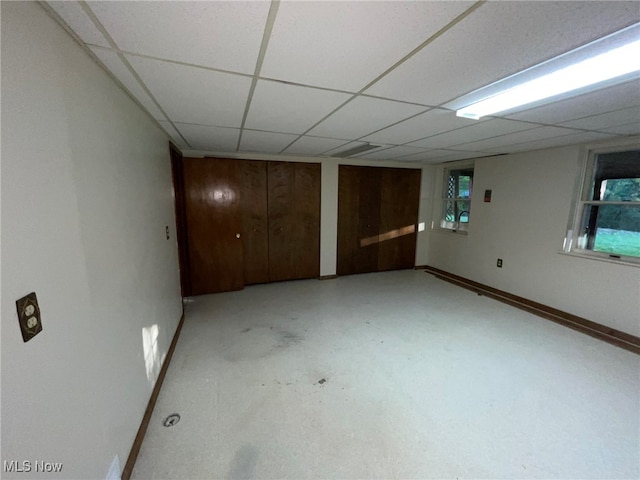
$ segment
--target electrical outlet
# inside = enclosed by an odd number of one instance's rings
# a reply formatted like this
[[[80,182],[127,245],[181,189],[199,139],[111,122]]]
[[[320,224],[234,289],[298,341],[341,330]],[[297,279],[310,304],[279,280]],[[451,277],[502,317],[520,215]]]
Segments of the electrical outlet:
[[[41,316],[35,292],[33,292],[16,301],[19,322],[24,342],[26,342],[42,331]]]
[[[497,266],[498,268],[502,268],[503,264],[503,260],[499,258],[497,260]]]
[[[169,225],[168,227],[168,224],[165,228],[166,238],[168,241],[170,238]]]

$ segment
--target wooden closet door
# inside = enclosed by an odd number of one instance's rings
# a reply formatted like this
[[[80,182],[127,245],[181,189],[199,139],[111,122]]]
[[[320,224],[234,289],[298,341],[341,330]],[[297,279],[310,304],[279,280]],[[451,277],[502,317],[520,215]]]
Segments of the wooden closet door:
[[[242,289],[244,284],[243,274],[242,220],[240,204],[240,191],[238,177],[238,161],[231,159],[215,159],[183,158],[185,197],[185,208],[188,237],[191,294],[196,295]]]
[[[380,192],[382,176],[380,168],[370,167],[361,167],[360,173],[359,198],[359,224],[358,229],[359,235],[358,246],[359,248],[356,257],[357,273],[364,273],[373,272],[378,270],[378,261],[380,245],[380,213],[381,205]]]
[[[276,281],[317,277],[319,272],[320,174],[320,164],[284,162],[269,162],[267,167],[268,187],[269,235],[269,281]]]
[[[186,222],[185,205],[184,178],[183,157],[181,152],[170,142],[170,154],[174,192],[176,227],[176,234],[178,247],[180,275],[181,293],[182,297],[187,297],[191,295],[190,276],[190,267],[188,253],[188,240]]]
[[[296,211],[295,221],[296,241],[293,252],[295,267],[294,278],[317,278],[320,273],[320,210],[321,188],[321,165],[312,163],[294,163],[294,170],[294,197],[293,201]]]
[[[244,283],[248,285],[269,282],[269,243],[267,189],[267,162],[259,161],[241,160],[241,196],[243,233],[242,240],[244,255],[243,267]]]
[[[360,178],[357,167],[345,166],[339,166],[338,185],[338,215],[337,238],[337,266],[336,270],[338,275],[344,275],[357,273],[357,263],[356,258],[359,248],[359,192]]]
[[[294,169],[292,164],[287,162],[268,162],[268,206],[269,228],[269,281],[285,280],[291,278],[295,268],[293,252],[295,241],[293,228],[295,221],[295,210],[291,204],[294,194]]]
[[[380,214],[380,184],[381,178],[380,169],[371,167],[340,166],[338,184],[338,251],[337,274],[342,275],[378,271],[378,261]]]
[[[380,236],[378,266],[378,271],[413,268],[415,264],[415,251],[416,247],[418,211],[420,193],[421,171],[416,169],[406,169],[384,168],[382,172],[382,178],[380,194]]]

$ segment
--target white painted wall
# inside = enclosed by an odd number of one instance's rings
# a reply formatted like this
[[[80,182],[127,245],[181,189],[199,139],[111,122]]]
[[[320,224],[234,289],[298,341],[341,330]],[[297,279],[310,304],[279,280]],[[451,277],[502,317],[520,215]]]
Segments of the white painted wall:
[[[431,234],[427,256],[427,264],[447,271],[635,335],[640,335],[640,268],[560,254],[575,194],[576,179],[580,176],[584,150],[580,145],[525,153],[477,159],[475,163],[472,214],[468,236],[435,230]],[[484,189],[491,189],[493,195],[491,203],[483,203]],[[497,257],[504,260],[503,269],[496,268]],[[440,187],[442,171],[440,167],[435,186]],[[440,212],[434,208],[434,220]],[[433,193],[438,196],[439,187]]]
[[[2,37],[2,227],[1,416],[2,460],[64,462],[62,473],[47,478],[105,478],[116,453],[123,466],[141,420],[153,386],[181,314],[174,217],[167,135],[106,75],[53,19],[35,2],[1,2]],[[22,341],[14,301],[33,290],[38,294],[44,330],[27,344]],[[165,240],[165,225],[170,225],[171,239]],[[13,474],[17,478],[31,478],[32,474]]]
[[[321,196],[320,257],[320,276],[330,276],[336,274],[337,249],[337,231],[338,199],[338,177],[339,167],[337,159],[323,159],[321,169],[322,173],[321,178]]]
[[[433,198],[436,179],[437,168],[432,165],[422,167],[422,176],[420,197],[419,216],[418,223],[424,223],[424,229],[422,232],[418,231],[416,250],[416,257],[415,266],[421,266],[428,265],[429,260],[430,244],[432,233],[430,226],[433,206]]]

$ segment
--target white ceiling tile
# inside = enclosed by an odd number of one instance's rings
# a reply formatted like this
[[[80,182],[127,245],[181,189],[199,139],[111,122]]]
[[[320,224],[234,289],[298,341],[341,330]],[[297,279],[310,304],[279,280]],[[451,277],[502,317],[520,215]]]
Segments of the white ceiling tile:
[[[640,79],[599,90],[517,113],[507,116],[507,118],[550,124],[555,124],[596,114],[608,112],[632,106],[640,106]]]
[[[179,133],[173,126],[170,122],[166,121],[158,121],[163,128],[169,135],[174,143],[179,147],[189,147],[189,146]]]
[[[640,124],[637,122],[633,122],[633,123],[606,128],[601,129],[602,132],[625,135],[640,135]]]
[[[640,10],[637,2],[600,2],[596,1],[568,2],[496,2],[487,2],[424,49],[370,88],[365,93],[391,98],[435,105],[439,105],[467,93],[589,42],[640,20]]]
[[[98,29],[90,18],[86,15],[79,2],[73,1],[50,1],[46,3],[53,8],[56,12],[64,21],[85,43],[107,47],[110,46],[108,41]]]
[[[406,143],[429,136],[467,126],[475,125],[481,122],[488,121],[485,119],[477,121],[459,117],[452,111],[440,109],[434,109],[429,111],[395,125],[363,138],[367,142],[380,143],[401,144]]]
[[[576,133],[575,130],[564,128],[548,126],[549,127],[538,127],[523,131],[508,134],[496,137],[464,144],[459,148],[464,149],[492,152],[504,150],[504,147],[525,142],[529,142],[551,137],[556,137]]]
[[[479,158],[490,156],[494,156],[496,153],[478,152],[473,152],[457,151],[449,154],[450,155],[445,155],[439,158],[440,161],[445,162],[470,159]]]
[[[127,58],[172,121],[207,125],[237,127],[241,125],[251,80],[247,77],[221,73],[203,69],[136,57],[128,55]]]
[[[286,133],[303,133],[309,128],[351,97],[349,94],[340,93],[261,80],[257,82],[245,127],[254,129],[274,131]]]
[[[235,128],[226,128],[179,123],[175,123],[176,126],[188,142],[191,148],[195,149],[222,152],[235,152],[240,130]]]
[[[535,125],[522,122],[511,121],[502,119],[494,119],[472,125],[440,134],[411,143],[410,145],[438,149],[469,143],[474,141],[503,135],[514,132],[530,129],[535,127]],[[476,149],[476,147],[471,147],[471,149]]]
[[[547,137],[535,141],[522,143],[503,148],[500,152],[505,153],[513,153],[548,148],[579,144],[581,143],[590,142],[612,138],[615,138],[615,135],[610,135],[597,132],[581,132],[557,137]]]
[[[402,103],[365,97],[358,97],[343,107],[326,120],[310,131],[312,135],[336,138],[355,139],[415,114],[423,111],[424,107]]]
[[[119,47],[126,51],[239,72],[253,74],[270,6],[269,2],[251,1],[217,1],[195,2],[166,1],[162,2],[92,2],[88,4]]]
[[[465,157],[565,144],[620,135],[640,134],[640,79],[493,119],[472,120],[456,117],[453,111],[364,96],[350,99],[349,94],[292,85],[296,82],[351,91],[359,90],[473,3],[423,1],[325,2],[282,1],[279,7],[261,75],[283,81],[258,80],[248,114],[242,149],[278,153],[299,136],[273,133],[302,134],[344,102],[349,102],[289,147],[286,153],[312,155],[335,154],[366,142],[385,147],[363,153],[360,157],[423,161],[448,161]],[[251,82],[248,76],[216,72],[215,68],[253,73],[271,2],[239,1],[231,2],[92,2],[88,3],[122,49],[139,53],[125,56],[154,97],[149,96],[82,9],[80,2],[54,2],[50,4],[131,94],[159,121],[177,143],[180,131],[193,149],[235,153]],[[640,2],[528,2],[486,2],[366,92],[428,105],[450,99],[640,20]],[[209,65],[215,70],[147,58],[143,55]],[[593,137],[575,129],[604,131]],[[165,115],[175,124],[178,132],[173,131]],[[409,148],[430,149],[420,154]],[[390,145],[402,145],[405,149],[391,149]]]
[[[357,92],[376,77],[470,6],[473,2],[395,2],[391,1],[369,2],[316,2],[282,1],[280,5],[263,66],[261,71],[263,76],[288,80],[309,85],[316,85]]]
[[[458,150],[452,150],[441,149],[437,150],[430,150],[426,152],[408,157],[403,158],[403,160],[410,160],[414,159],[419,160],[425,160],[431,162],[452,162],[456,160],[465,160],[471,158],[487,157],[495,154],[496,153],[474,152],[469,152]]]
[[[417,154],[422,153],[427,150],[423,148],[419,148],[404,146],[397,146],[389,148],[382,150],[377,150],[366,153],[362,155],[358,155],[358,158],[375,159],[390,159],[388,160],[399,159],[405,156]]]
[[[166,120],[165,116],[149,96],[138,81],[132,74],[116,53],[110,50],[99,48],[91,47],[92,52],[96,55],[108,70],[110,70],[123,85],[147,110],[153,117],[159,120]]]
[[[606,128],[610,126],[624,125],[632,123],[635,123],[640,126],[640,107],[632,107],[596,115],[594,115],[571,121],[560,124],[563,126],[586,129],[595,130],[602,128]]]
[[[250,151],[270,153],[279,153],[299,136],[296,135],[248,130],[244,130],[239,150],[242,151]]]
[[[329,150],[345,145],[345,140],[341,139],[335,139],[318,137],[302,136],[283,153],[292,154],[320,155]]]

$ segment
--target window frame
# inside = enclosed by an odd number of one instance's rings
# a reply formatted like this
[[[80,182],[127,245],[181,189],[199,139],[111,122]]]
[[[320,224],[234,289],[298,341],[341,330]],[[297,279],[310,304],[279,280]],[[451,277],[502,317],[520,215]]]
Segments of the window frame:
[[[471,215],[473,192],[473,181],[475,166],[475,162],[463,161],[465,162],[454,162],[442,165],[440,188],[438,198],[439,200],[434,206],[432,225],[432,230],[456,234],[467,235],[469,231],[471,223]],[[463,171],[466,170],[471,171],[471,180],[469,197],[448,197],[448,184],[450,172],[455,171]],[[447,202],[468,202],[469,206],[467,213],[468,217],[468,222],[453,221],[451,222],[446,220],[445,210]]]
[[[640,150],[640,137],[628,141],[605,145],[595,145],[587,146],[581,151],[581,155],[584,159],[581,168],[581,175],[577,187],[577,193],[574,197],[574,205],[563,247],[562,253],[603,261],[640,267],[640,257],[616,253],[602,252],[580,246],[580,239],[587,208],[594,205],[603,206],[612,206],[616,205],[627,206],[635,205],[627,201],[619,201],[597,200],[590,198],[595,187],[594,178],[596,167],[596,160],[598,155],[635,150]]]

